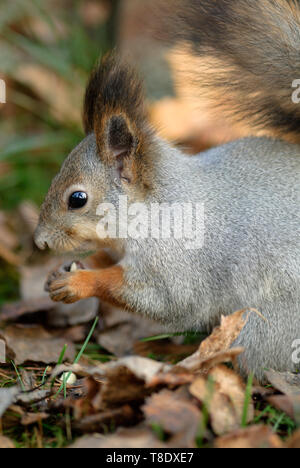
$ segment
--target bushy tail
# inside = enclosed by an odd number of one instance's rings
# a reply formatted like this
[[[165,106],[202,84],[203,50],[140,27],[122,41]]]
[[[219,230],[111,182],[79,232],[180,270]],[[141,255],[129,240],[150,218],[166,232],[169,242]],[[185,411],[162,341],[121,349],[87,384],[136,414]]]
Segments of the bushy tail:
[[[233,122],[241,121],[248,125],[252,134],[267,134],[295,142],[300,142],[300,5],[294,0],[179,0],[176,6],[172,24],[172,40],[176,40],[178,47],[189,59],[181,69],[202,94],[209,99],[213,108],[222,108]]]

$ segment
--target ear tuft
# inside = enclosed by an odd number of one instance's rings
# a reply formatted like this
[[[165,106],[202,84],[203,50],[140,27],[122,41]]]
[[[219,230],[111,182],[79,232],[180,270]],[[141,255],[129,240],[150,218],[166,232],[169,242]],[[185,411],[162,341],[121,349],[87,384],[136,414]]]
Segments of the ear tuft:
[[[132,152],[135,148],[137,143],[127,124],[125,119],[121,116],[114,116],[109,120],[108,135],[108,146],[116,158],[123,154],[127,155]]]
[[[105,163],[117,167],[122,178],[130,181],[145,177],[137,175],[145,172],[143,168],[149,165],[143,156],[149,153],[149,148],[153,140],[153,134],[147,119],[143,86],[142,82],[133,68],[112,54],[104,58],[98,67],[93,71],[86,91],[84,109],[84,124],[86,133],[95,132],[99,156]]]
[[[92,73],[86,90],[84,106],[84,126],[86,134],[94,131],[99,133],[105,129],[105,124],[112,117],[121,115],[126,117],[127,121],[134,125],[139,129],[146,123],[146,117],[145,102],[143,84],[136,72],[135,69],[120,59],[114,53],[105,57],[95,69]]]
[[[109,111],[112,113],[122,110],[132,120],[141,117],[145,117],[144,100],[144,93],[142,81],[134,69],[128,64],[121,59],[114,53],[104,57],[92,73],[86,90],[84,108],[84,127],[87,134],[94,130],[95,111],[100,112],[104,114]]]

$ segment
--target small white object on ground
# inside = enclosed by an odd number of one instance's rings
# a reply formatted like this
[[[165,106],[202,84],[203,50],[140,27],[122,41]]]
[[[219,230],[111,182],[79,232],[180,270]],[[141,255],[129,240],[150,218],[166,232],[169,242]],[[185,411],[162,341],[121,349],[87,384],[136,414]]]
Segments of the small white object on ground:
[[[70,272],[76,272],[77,270],[77,266],[76,262],[73,262],[70,269]]]
[[[66,383],[69,385],[73,385],[77,380],[77,376],[73,373],[68,372],[64,372],[60,378],[59,379],[61,382]]]

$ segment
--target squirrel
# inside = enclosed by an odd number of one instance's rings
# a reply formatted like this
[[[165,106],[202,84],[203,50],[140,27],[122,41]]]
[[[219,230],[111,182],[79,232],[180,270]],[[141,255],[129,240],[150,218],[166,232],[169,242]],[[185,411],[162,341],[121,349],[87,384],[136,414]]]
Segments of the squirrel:
[[[47,283],[52,300],[70,303],[94,296],[107,303],[160,322],[173,331],[209,331],[219,322],[221,317],[247,307],[256,309],[260,314],[250,314],[244,328],[234,344],[246,348],[239,360],[240,371],[245,376],[252,372],[258,380],[263,381],[266,367],[281,371],[298,371],[297,359],[293,359],[294,346],[300,338],[300,145],[300,108],[292,102],[292,81],[297,78],[300,41],[300,10],[296,4],[288,1],[212,0],[193,0],[184,15],[178,15],[180,34],[196,56],[215,58],[220,64],[214,76],[210,69],[208,89],[218,86],[216,101],[223,94],[222,105],[227,100],[236,117],[246,119],[253,132],[249,137],[214,148],[192,157],[162,140],[152,128],[148,120],[142,81],[132,67],[114,55],[106,56],[92,73],[86,90],[84,108],[84,125],[86,136],[67,158],[52,185],[42,207],[34,241],[40,249],[50,248],[62,252],[100,252],[112,253],[113,261],[106,261],[105,268],[61,270],[51,275]],[[202,206],[203,224],[193,214],[192,227],[199,244],[195,248],[187,245],[186,237],[177,235],[173,226],[170,237],[153,235],[121,235],[109,227],[108,207],[120,210],[120,199],[128,204],[128,212],[135,206],[147,212],[167,204]],[[140,231],[146,227],[145,215],[140,220]],[[265,129],[270,136],[258,136]]]

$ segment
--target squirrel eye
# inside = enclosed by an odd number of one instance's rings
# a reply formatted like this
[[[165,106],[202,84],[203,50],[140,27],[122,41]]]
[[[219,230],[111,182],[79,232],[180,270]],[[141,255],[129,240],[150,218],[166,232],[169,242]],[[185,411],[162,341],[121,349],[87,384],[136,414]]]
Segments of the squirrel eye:
[[[70,196],[68,204],[69,209],[73,210],[78,209],[79,209],[85,206],[88,200],[88,195],[84,192],[82,192],[78,191],[80,192],[75,192]]]

